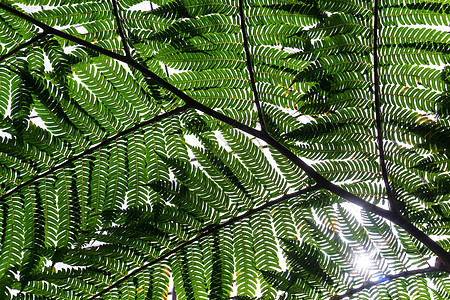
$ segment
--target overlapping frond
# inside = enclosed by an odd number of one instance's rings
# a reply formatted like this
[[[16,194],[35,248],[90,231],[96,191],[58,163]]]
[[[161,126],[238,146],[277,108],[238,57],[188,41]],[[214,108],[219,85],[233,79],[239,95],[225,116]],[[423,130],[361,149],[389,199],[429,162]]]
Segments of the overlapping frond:
[[[433,272],[411,273],[414,269],[429,268],[431,256],[447,257],[450,250],[449,162],[450,120],[449,34],[444,27],[449,23],[450,5],[442,1],[288,0],[188,0],[123,1],[15,0],[0,3],[0,295],[18,299],[168,299],[174,292],[179,299],[313,299],[352,296],[362,299],[447,299],[450,294],[448,275],[448,266],[436,266]],[[363,205],[359,209],[344,200]]]

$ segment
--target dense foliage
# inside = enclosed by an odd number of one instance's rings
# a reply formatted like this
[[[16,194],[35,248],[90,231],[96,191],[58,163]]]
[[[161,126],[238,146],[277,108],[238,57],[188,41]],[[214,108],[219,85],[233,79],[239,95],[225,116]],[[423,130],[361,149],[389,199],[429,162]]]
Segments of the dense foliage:
[[[3,138],[0,145],[0,299],[168,299],[227,299],[234,296],[239,299],[338,299],[348,296],[361,299],[450,299],[450,191],[449,152],[450,148],[449,35],[450,2],[441,0],[166,0],[143,1],[125,0],[0,0],[0,127]]]

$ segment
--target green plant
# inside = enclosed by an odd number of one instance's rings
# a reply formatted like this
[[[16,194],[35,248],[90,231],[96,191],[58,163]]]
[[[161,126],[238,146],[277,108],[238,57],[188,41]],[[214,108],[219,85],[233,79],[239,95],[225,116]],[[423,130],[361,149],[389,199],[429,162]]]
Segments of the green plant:
[[[449,178],[450,110],[448,61],[450,37],[440,26],[449,24],[450,2],[439,0],[372,1],[354,0],[193,0],[121,1],[15,0],[0,2],[0,109],[3,140],[0,144],[0,248],[0,298],[29,299],[162,299],[168,297],[170,277],[179,299],[228,299],[235,285],[238,298],[289,299],[336,299],[356,295],[358,299],[450,299]],[[369,268],[361,268],[360,257],[372,263]]]

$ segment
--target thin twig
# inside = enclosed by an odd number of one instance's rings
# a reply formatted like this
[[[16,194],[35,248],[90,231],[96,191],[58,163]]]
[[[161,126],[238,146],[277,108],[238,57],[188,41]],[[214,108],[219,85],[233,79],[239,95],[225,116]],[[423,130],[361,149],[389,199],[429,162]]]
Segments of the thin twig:
[[[249,48],[246,30],[246,26],[243,5],[243,0],[239,0],[239,9],[241,24],[241,31],[243,39],[243,47],[245,52],[246,60],[247,67],[250,79],[251,87],[253,92],[254,102],[256,106],[260,125],[262,131],[267,132],[267,130],[261,105],[259,98],[259,94],[257,90],[256,83],[254,75],[252,60],[251,54]]]
[[[288,199],[294,198],[312,191],[318,190],[320,188],[316,185],[317,186],[311,186],[293,193],[282,196],[272,201],[267,202],[263,205],[254,209],[250,210],[243,214],[236,217],[230,219],[223,223],[216,225],[209,226],[199,235],[192,239],[187,241],[171,250],[158,258],[132,271],[120,279],[101,291],[87,299],[89,300],[93,300],[106,293],[115,287],[116,287],[130,278],[136,274],[167,258],[176,253],[180,250],[196,242],[205,237],[237,222],[241,220],[249,217],[270,207]]]
[[[380,91],[380,86],[378,64],[378,26],[379,22],[378,18],[378,0],[374,0],[374,11],[373,16],[374,20],[373,37],[373,62],[374,96],[376,119],[377,139],[379,156],[381,172],[385,187],[387,196],[391,210],[396,213],[399,214],[395,199],[391,189],[388,177],[385,159],[384,150],[383,131],[382,127],[381,114]]]
[[[37,41],[41,39],[47,35],[48,34],[44,31],[28,41],[20,45],[19,45],[9,52],[8,53],[1,56],[0,57],[0,62],[13,55],[23,49],[31,45]]]
[[[365,283],[361,286],[358,288],[348,290],[348,291],[341,295],[330,298],[330,300],[338,300],[346,298],[351,296],[362,291],[370,288],[376,285],[381,284],[387,281],[419,274],[423,274],[435,272],[440,272],[444,271],[439,268],[435,267],[429,267],[427,268],[408,271],[393,275],[387,275],[380,279],[376,281],[370,281]]]
[[[131,56],[127,41],[126,39],[122,25],[122,23],[118,12],[116,0],[112,0],[113,12],[113,14],[115,18],[118,29],[117,28],[120,37],[121,37],[122,42],[125,53],[127,57],[131,58]]]
[[[166,64],[164,64],[166,76],[169,77],[170,73],[169,75],[169,71],[168,68]]]

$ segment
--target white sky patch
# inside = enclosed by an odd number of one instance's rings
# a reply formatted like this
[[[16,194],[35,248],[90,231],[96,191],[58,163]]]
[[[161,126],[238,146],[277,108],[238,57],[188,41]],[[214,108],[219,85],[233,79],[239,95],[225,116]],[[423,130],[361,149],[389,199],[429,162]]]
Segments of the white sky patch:
[[[88,244],[87,244],[81,248],[88,250],[92,248],[93,247],[97,247],[102,245],[106,245],[108,243],[97,241],[92,241]]]
[[[217,131],[214,132],[214,133],[217,140],[220,146],[222,146],[226,151],[231,152],[232,150],[228,143],[223,136],[221,132]]]
[[[44,54],[44,72],[49,72],[53,71],[53,67],[47,55]]]
[[[163,63],[164,62],[159,62],[159,64],[164,72],[165,72],[167,76],[170,76],[174,74],[178,74],[180,73],[187,72],[184,70],[176,69],[168,66]]]
[[[46,5],[41,6],[39,5],[26,5],[19,3],[20,4],[15,4],[22,9],[27,13],[31,13],[43,10],[44,9],[49,9],[53,8],[53,7]]]
[[[184,135],[184,136],[186,143],[190,145],[195,147],[199,147],[203,148],[203,146],[195,135],[191,134],[187,134],[189,135]]]
[[[30,117],[30,122],[31,122],[35,125],[45,130],[47,130],[47,128],[43,120],[40,118],[34,108],[31,112]]]
[[[377,269],[379,269],[374,260],[372,256],[371,256],[367,253],[360,251],[357,255],[356,253],[355,261],[355,265],[357,270],[363,274],[366,274],[370,276],[370,280],[378,280],[385,276]]]
[[[73,46],[68,46],[63,48],[63,50],[65,54],[69,54],[70,53],[80,47],[77,45],[71,45]]]
[[[2,138],[11,139],[12,137],[12,135],[11,134],[0,129],[0,138]]]
[[[135,10],[144,11],[151,11],[153,8],[153,10],[159,7],[158,5],[149,1],[144,1],[130,7],[129,10],[132,11],[137,11]]]
[[[428,29],[432,29],[449,33],[450,35],[450,26],[440,25],[432,25],[422,24],[418,24],[416,25],[399,25],[399,27],[403,27],[419,29],[424,29],[422,28]]]

